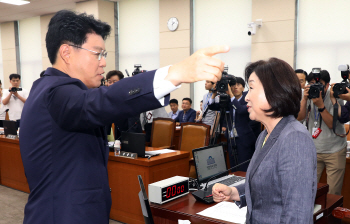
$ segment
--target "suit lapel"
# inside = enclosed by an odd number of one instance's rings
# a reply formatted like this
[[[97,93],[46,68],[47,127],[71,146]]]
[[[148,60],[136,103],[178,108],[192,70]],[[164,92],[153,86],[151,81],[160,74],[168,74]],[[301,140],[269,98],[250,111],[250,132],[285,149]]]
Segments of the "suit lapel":
[[[259,142],[257,142],[256,148],[256,152],[257,152],[255,160],[251,163],[252,167],[251,167],[249,176],[249,180],[251,180],[260,164],[273,146],[278,138],[282,130],[286,127],[287,123],[291,120],[291,116],[294,117],[291,115],[287,117],[283,117],[281,121],[278,123],[265,143],[265,145],[261,148],[263,142],[266,135],[261,138]]]

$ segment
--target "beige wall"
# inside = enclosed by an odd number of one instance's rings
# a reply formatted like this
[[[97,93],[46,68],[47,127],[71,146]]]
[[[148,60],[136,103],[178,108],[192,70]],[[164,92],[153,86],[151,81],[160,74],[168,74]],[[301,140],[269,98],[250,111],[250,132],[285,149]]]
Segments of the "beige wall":
[[[294,63],[295,19],[295,0],[263,0],[265,1],[257,0],[252,0],[252,21],[256,21],[256,19],[262,19],[263,23],[262,27],[257,29],[256,35],[252,36],[252,44],[251,51],[252,61],[263,59],[267,59],[271,57],[276,57],[284,60],[293,67]]]
[[[46,34],[48,30],[48,25],[50,21],[54,14],[50,14],[48,15],[44,15],[40,17],[41,35],[41,41],[42,59],[42,66],[43,70],[45,70],[49,67],[51,67],[51,64],[49,60],[46,47],[46,43],[45,38],[46,40]]]
[[[159,0],[159,23],[160,41],[159,45],[160,49],[160,67],[176,63],[184,59],[190,55],[190,0]],[[171,98],[176,98],[179,102],[180,106],[182,98],[186,97],[190,97],[190,84],[182,84],[181,88],[171,93]],[[173,32],[169,31],[167,27],[167,22],[171,17],[175,17],[179,20],[179,25],[177,30]],[[170,111],[169,106],[165,110]]]
[[[1,35],[3,63],[3,71],[4,77],[3,84],[3,88],[9,88],[9,78],[8,78],[11,73],[17,73],[16,60],[16,56],[15,37],[14,22],[7,22],[9,23],[4,23],[0,24],[1,26]]]

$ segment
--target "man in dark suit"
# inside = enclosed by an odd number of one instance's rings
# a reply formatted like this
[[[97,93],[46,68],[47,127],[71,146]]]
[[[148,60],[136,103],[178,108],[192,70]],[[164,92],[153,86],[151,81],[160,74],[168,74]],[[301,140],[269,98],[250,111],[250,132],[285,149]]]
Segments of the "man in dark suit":
[[[30,194],[25,209],[24,223],[60,223],[69,224],[73,223],[96,224],[108,224],[111,205],[111,198],[108,180],[107,163],[109,154],[105,126],[120,119],[124,119],[168,104],[171,92],[184,82],[188,83],[201,80],[211,80],[216,81],[220,79],[224,64],[220,61],[210,57],[220,52],[227,52],[229,48],[224,46],[220,46],[199,50],[193,55],[179,63],[134,77],[121,80],[110,87],[99,87],[106,64],[106,53],[104,41],[110,33],[111,27],[107,24],[96,20],[91,16],[63,10],[55,14],[50,21],[46,38],[46,46],[52,67],[46,70],[44,76],[34,82],[29,96],[23,109],[20,136],[20,143],[21,155],[30,190]],[[195,63],[198,67],[193,67]]]
[[[225,116],[221,116],[222,122],[221,122],[224,129],[228,144],[228,148],[230,163],[230,168],[245,161],[252,158],[254,152],[256,139],[257,139],[250,125],[251,119],[250,121],[249,114],[247,108],[247,102],[245,101],[245,97],[247,93],[243,91],[245,87],[245,83],[243,79],[239,77],[236,78],[237,83],[234,85],[228,87],[227,95],[228,93],[230,100],[227,104],[225,110],[230,112],[227,116],[227,122]],[[217,93],[214,93],[210,101],[209,109],[214,110],[220,110],[220,103],[213,103]],[[236,170],[243,171],[247,171],[249,163],[246,163],[237,168]],[[226,126],[228,129],[227,131]]]
[[[196,115],[196,111],[195,110],[191,108],[192,102],[193,101],[189,98],[183,98],[182,103],[182,108],[183,110],[179,112],[178,116],[175,119],[177,125],[180,125],[180,123],[189,122],[195,122]]]

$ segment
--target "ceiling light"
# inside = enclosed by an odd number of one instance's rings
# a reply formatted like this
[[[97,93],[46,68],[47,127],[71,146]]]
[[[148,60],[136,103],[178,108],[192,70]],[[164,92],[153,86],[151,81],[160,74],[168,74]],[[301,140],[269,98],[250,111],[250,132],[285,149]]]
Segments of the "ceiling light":
[[[4,3],[16,5],[22,5],[30,3],[30,1],[24,0],[0,0],[0,3]]]

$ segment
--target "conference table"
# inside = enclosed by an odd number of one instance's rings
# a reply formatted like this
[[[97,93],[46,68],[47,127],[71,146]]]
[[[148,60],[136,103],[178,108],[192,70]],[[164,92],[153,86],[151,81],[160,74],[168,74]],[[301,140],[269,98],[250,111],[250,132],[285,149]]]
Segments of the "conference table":
[[[140,189],[137,177],[138,175],[142,176],[146,189],[148,191],[148,184],[177,175],[182,176],[188,176],[189,166],[188,159],[190,153],[182,151],[176,151],[171,153],[163,154],[148,159],[144,158],[133,159],[114,156],[114,153],[110,152],[108,164],[107,166],[111,191],[112,203],[110,218],[126,223],[144,223],[138,196]],[[25,174],[20,152],[19,139],[7,139],[4,135],[0,135],[0,184],[18,190],[29,193],[29,188]],[[157,150],[157,148],[147,147],[146,150],[150,151]]]

